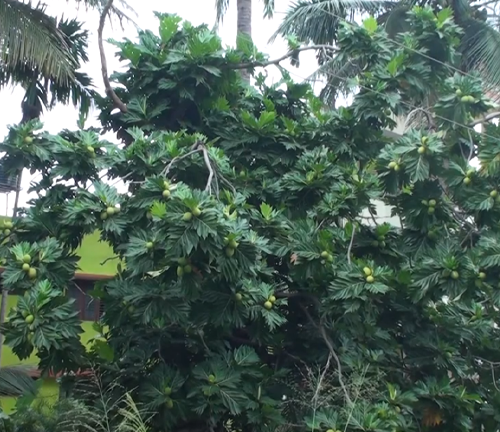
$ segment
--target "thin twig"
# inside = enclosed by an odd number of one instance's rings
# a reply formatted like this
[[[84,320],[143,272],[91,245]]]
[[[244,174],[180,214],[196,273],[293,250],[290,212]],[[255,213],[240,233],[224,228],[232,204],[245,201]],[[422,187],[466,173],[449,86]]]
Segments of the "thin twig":
[[[214,173],[209,157],[207,149],[203,145],[202,149],[204,160],[207,167],[209,171],[209,174],[206,185],[205,190],[211,193],[211,184],[213,179]]]
[[[299,304],[301,308],[304,312],[309,321],[314,327],[318,329],[322,337],[330,352],[331,356],[335,359],[337,366],[338,377],[339,383],[344,393],[345,398],[347,403],[352,406],[352,401],[349,395],[342,376],[342,368],[340,360],[334,349],[333,343],[327,333],[323,325],[316,323],[313,319],[306,307],[301,304]]]
[[[314,45],[302,47],[291,50],[284,55],[278,58],[271,60],[260,62],[257,61],[238,64],[228,66],[232,69],[246,69],[258,67],[266,67],[272,65],[279,65],[279,63],[301,52],[311,50],[316,50],[320,49],[333,51],[337,52],[338,51],[334,46],[330,45],[321,44],[319,45]]]
[[[474,152],[474,144],[470,130],[471,129],[468,129],[468,133],[470,144],[470,152],[467,161],[470,162],[473,156]]]
[[[473,127],[480,124],[496,118],[499,117],[500,117],[500,111],[495,111],[497,112],[493,112],[469,124],[470,127]]]
[[[352,224],[352,232],[350,241],[349,246],[347,252],[347,256],[348,264],[351,265],[351,253],[353,245],[355,233],[355,225],[353,221]]]
[[[160,174],[160,176],[167,176],[167,175],[171,168],[174,163],[190,156],[195,153],[199,152],[203,149],[199,148],[195,148],[197,149],[192,150],[185,154],[181,156],[177,156],[173,158],[170,162]]]
[[[106,17],[108,16],[113,4],[113,0],[108,0],[102,11],[99,22],[98,31],[98,44],[100,56],[101,64],[101,68],[102,76],[106,93],[111,99],[116,107],[118,107],[122,113],[126,113],[128,111],[126,106],[116,94],[114,90],[112,89],[108,74],[106,56],[105,56],[103,40],[103,31],[105,23]]]
[[[101,266],[108,262],[108,261],[117,260],[115,259],[120,259],[120,256],[112,256],[114,257],[110,257],[106,259],[100,263]]]
[[[328,372],[330,366],[331,358],[332,360],[332,355],[333,354],[329,353],[324,369],[321,375],[320,376],[316,389],[312,399],[313,404],[316,405],[322,385],[323,382],[327,372]]]

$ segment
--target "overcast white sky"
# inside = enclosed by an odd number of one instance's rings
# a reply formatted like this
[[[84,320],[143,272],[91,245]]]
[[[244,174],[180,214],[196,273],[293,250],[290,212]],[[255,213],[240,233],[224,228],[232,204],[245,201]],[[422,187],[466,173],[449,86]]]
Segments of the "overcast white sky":
[[[154,15],[154,11],[174,13],[196,25],[206,23],[212,26],[215,22],[215,13],[214,0],[127,0],[137,13],[134,19],[140,28],[157,31],[158,22]],[[76,8],[74,1],[58,0],[44,0],[48,5],[48,13],[55,16],[76,17],[83,22],[90,33],[89,48],[90,61],[84,68],[94,79],[99,90],[103,90],[100,68],[99,55],[96,36],[99,17],[97,13]],[[260,50],[269,54],[272,58],[280,56],[286,52],[287,46],[283,40],[277,40],[271,46],[267,43],[276,30],[284,13],[289,7],[291,0],[275,0],[277,14],[272,20],[264,20],[262,5],[259,1],[254,1],[253,16],[253,41]],[[8,125],[18,123],[22,116],[20,106],[23,95],[22,88],[10,88],[0,91],[0,98],[2,109],[0,120],[0,140],[5,137]],[[77,113],[72,107],[60,105],[51,111],[44,114],[42,120],[47,131],[56,133],[63,128],[76,129]],[[233,45],[236,38],[236,0],[231,0],[231,6],[219,31],[220,36],[227,45]],[[313,52],[301,53],[301,68],[288,67],[294,79],[300,82],[316,70],[317,64]],[[127,24],[123,32],[118,24],[111,28],[109,21],[105,28],[104,37],[118,39],[125,37],[134,38],[137,32],[132,24]],[[0,215],[11,214],[14,198],[13,193],[8,196],[0,193]],[[30,197],[26,192],[30,183],[36,177],[24,172],[19,205],[23,206]],[[110,72],[121,66],[114,56],[115,50],[112,45],[106,44],[108,67]],[[280,78],[276,68],[270,67],[268,71],[270,80]],[[97,113],[93,113],[86,126],[99,124],[96,120]]]

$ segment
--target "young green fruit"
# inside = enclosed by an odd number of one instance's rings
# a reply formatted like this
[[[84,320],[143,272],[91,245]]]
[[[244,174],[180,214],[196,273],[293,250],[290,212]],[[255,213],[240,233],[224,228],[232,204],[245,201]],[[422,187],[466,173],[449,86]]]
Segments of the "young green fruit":
[[[480,280],[482,280],[486,279],[486,273],[482,272],[479,272],[478,276]]]
[[[469,177],[473,176],[475,174],[475,170],[471,169],[467,171],[466,175]]]
[[[187,222],[192,220],[193,214],[191,212],[188,212],[184,213],[184,214],[182,218],[183,221]]]
[[[269,301],[267,301],[264,303],[264,307],[268,310],[272,309],[273,305],[271,301],[267,300]]]
[[[22,270],[26,272],[28,272],[30,269],[31,268],[29,264],[28,263],[24,263],[22,266]]]
[[[178,264],[181,266],[185,266],[188,262],[186,258],[181,257],[181,258],[178,259]]]
[[[427,136],[423,136],[421,139],[421,143],[424,145],[427,143],[429,138]]]
[[[332,263],[334,260],[334,258],[330,253],[327,258],[326,258],[329,263]]]
[[[423,155],[426,151],[426,147],[424,146],[420,146],[417,151],[419,153],[417,154]]]
[[[240,293],[236,293],[235,296],[235,300],[239,302],[242,301],[242,294]]]
[[[127,310],[128,310],[129,313],[133,313],[135,311],[135,307],[132,305],[130,305]]]
[[[273,295],[272,294],[269,298],[269,300],[271,303],[275,303],[276,301],[276,297]]]
[[[452,271],[451,274],[452,279],[457,280],[459,277],[459,273],[456,271]]]
[[[106,220],[108,217],[108,213],[106,212],[102,212],[100,215],[100,219],[102,220]]]
[[[170,386],[169,388],[168,386],[164,388],[164,393],[165,395],[170,396],[172,394],[172,390]]]
[[[11,234],[11,230],[10,229],[6,229],[3,231],[4,235],[9,236]]]
[[[23,257],[23,261],[24,263],[28,263],[28,265],[31,261],[31,256],[29,254],[25,254]]]
[[[470,177],[466,177],[463,179],[463,183],[466,185],[469,185],[471,183],[471,179]]]
[[[95,149],[91,146],[87,146],[87,150],[91,153],[95,153]]]
[[[368,276],[372,275],[372,270],[370,268],[366,267],[365,268],[364,266],[363,271],[366,276]]]
[[[395,172],[399,171],[400,169],[400,165],[396,164],[393,169]]]
[[[394,169],[397,165],[397,162],[393,161],[391,161],[388,165],[388,166],[390,169]]]
[[[163,188],[166,190],[170,188],[170,186],[169,182],[165,180],[163,183]]]
[[[428,201],[429,206],[431,207],[435,207],[437,203],[436,200],[432,199]]]
[[[169,198],[171,196],[171,192],[167,189],[165,190],[163,190],[162,194],[163,198]]]
[[[233,239],[229,241],[228,246],[233,249],[236,249],[239,245],[239,243],[235,240]]]
[[[462,89],[457,89],[455,92],[457,96],[461,97],[463,94],[461,90]]]
[[[213,384],[214,383],[216,382],[216,378],[215,376],[211,374],[211,375],[208,376],[208,379],[209,383]]]
[[[200,208],[199,207],[195,207],[192,212],[195,217],[199,217],[200,216],[202,212]]]
[[[154,245],[153,242],[150,241],[146,243],[146,247],[149,251],[150,250],[152,249]]]
[[[173,400],[169,398],[168,398],[166,402],[166,405],[167,409],[172,409],[174,405]]]
[[[33,142],[33,138],[31,136],[27,136],[24,138],[24,142],[28,144],[31,144]]]
[[[430,214],[430,215],[435,213],[435,208],[433,207],[429,207],[428,210],[428,214]]]
[[[320,255],[322,257],[320,258],[324,258],[326,259],[329,255],[330,254],[326,251],[322,251]]]
[[[115,208],[113,207],[109,207],[106,209],[106,213],[108,214],[108,216],[114,215],[115,213]]]
[[[13,227],[13,223],[9,221],[6,221],[4,224],[5,228],[12,229]]]
[[[192,273],[192,266],[188,264],[183,267],[183,269],[185,274],[189,274]]]
[[[24,319],[25,318],[29,315],[29,312],[27,311],[22,311],[22,315]]]
[[[28,315],[25,319],[25,323],[28,324],[32,324],[34,321],[34,316],[30,314],[31,315]]]
[[[374,277],[370,275],[371,276],[367,276],[366,278],[366,282],[371,283],[375,282],[374,281]]]
[[[182,277],[184,274],[184,268],[180,266],[178,267],[177,268],[177,275],[178,277]]]
[[[492,190],[489,195],[491,196],[489,197],[496,198],[498,195],[498,191],[496,190]]]
[[[28,272],[28,275],[30,279],[35,279],[37,276],[37,270],[34,268],[30,268]]]
[[[232,248],[226,248],[225,251],[225,253],[228,258],[232,257],[235,253],[235,250]]]

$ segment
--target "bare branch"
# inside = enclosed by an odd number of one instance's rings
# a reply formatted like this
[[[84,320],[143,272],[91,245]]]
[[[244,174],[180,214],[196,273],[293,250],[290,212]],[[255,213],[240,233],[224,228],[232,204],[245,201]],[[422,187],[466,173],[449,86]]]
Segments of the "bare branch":
[[[496,118],[499,117],[500,117],[500,111],[495,111],[469,124],[470,127],[473,127],[480,124]]]
[[[355,234],[355,230],[356,228],[354,222],[352,222],[352,232],[350,241],[349,246],[347,252],[347,256],[348,264],[351,265],[351,253],[353,245]]]
[[[318,329],[322,337],[330,352],[330,355],[335,359],[337,366],[338,377],[339,383],[344,393],[345,399],[350,406],[354,405],[350,397],[345,384],[343,380],[341,363],[339,358],[335,351],[332,340],[331,339],[326,332],[325,327],[321,324],[317,324],[313,319],[306,307],[300,304],[301,309],[303,310],[310,323],[316,328]]]
[[[272,65],[279,65],[279,63],[293,56],[300,52],[312,50],[317,50],[321,49],[324,50],[328,50],[337,52],[338,50],[334,47],[330,45],[312,45],[303,47],[291,50],[284,55],[280,57],[275,59],[262,62],[257,62],[259,61],[238,64],[229,66],[232,69],[246,69],[258,67],[266,67]]]
[[[209,171],[209,174],[206,185],[205,190],[211,193],[211,185],[214,174],[213,168],[212,168],[207,149],[203,145],[202,149],[204,160],[207,167]]]
[[[103,37],[103,31],[106,19],[113,5],[113,0],[109,0],[105,6],[102,11],[99,22],[98,33],[98,44],[100,56],[102,76],[107,96],[110,97],[116,107],[119,108],[122,113],[126,113],[127,109],[126,105],[121,101],[112,88],[109,79],[107,67],[107,63],[104,50]]]

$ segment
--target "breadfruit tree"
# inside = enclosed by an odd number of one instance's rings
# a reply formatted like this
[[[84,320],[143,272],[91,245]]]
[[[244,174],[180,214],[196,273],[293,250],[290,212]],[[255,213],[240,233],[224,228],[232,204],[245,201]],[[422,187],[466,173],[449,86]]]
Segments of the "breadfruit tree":
[[[68,372],[91,367],[114,398],[129,390],[147,415],[152,431],[356,431],[494,430],[499,424],[500,395],[497,379],[500,351],[498,324],[500,260],[500,129],[492,124],[479,134],[470,124],[492,109],[479,77],[454,73],[458,29],[447,9],[436,15],[429,9],[415,8],[408,16],[412,31],[392,42],[372,18],[359,26],[343,25],[334,54],[362,65],[353,87],[358,89],[348,107],[326,108],[307,84],[293,82],[284,69],[282,81],[269,86],[257,68],[273,62],[242,41],[236,49],[223,49],[220,39],[204,26],[195,27],[175,16],[158,15],[159,32],[141,31],[138,40],[115,42],[127,69],[110,77],[122,86],[114,90],[127,108],[115,114],[110,99],[99,100],[102,130],[84,129],[51,135],[35,122],[13,127],[1,147],[7,169],[28,168],[43,175],[31,188],[38,195],[3,234],[4,286],[23,294],[3,328],[7,342],[22,360],[36,350],[42,371]],[[81,324],[66,293],[78,264],[75,250],[84,235],[98,230],[117,255],[117,276],[96,286],[92,294],[105,308],[98,325],[102,335],[87,349],[80,343]],[[383,132],[394,125],[393,115],[415,117],[420,118],[398,139]],[[397,224],[381,223],[374,215],[376,201],[392,207]],[[242,68],[257,72],[255,87],[244,86],[239,73]],[[113,130],[124,142],[119,146],[104,141],[98,133]],[[430,46],[448,62],[438,62],[426,54]],[[114,188],[120,179],[126,183],[126,192]],[[75,386],[74,397],[85,397]]]

